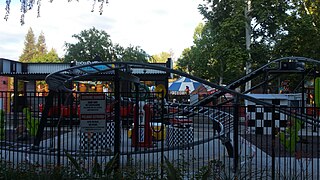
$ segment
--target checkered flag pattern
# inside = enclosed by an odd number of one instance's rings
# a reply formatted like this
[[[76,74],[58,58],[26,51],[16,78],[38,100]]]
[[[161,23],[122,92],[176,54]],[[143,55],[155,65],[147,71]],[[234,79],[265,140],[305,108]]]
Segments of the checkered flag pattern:
[[[272,121],[273,119],[275,123],[275,127],[280,129],[281,130],[285,130],[285,129],[287,125],[288,116],[284,114],[277,111],[271,112],[273,111],[272,107],[265,107],[261,105],[257,105],[251,102],[248,102],[247,111],[247,124],[249,132],[249,133],[254,134],[272,135]],[[286,101],[282,101],[278,99],[271,99],[269,100],[263,100],[266,102],[271,103],[275,105],[280,105],[281,109],[282,108],[288,107],[288,102]]]
[[[191,143],[194,141],[194,135],[193,128],[191,127],[177,127],[170,125],[169,125],[167,129],[168,130],[166,136],[166,145],[169,147],[179,146],[184,147],[186,144]],[[186,148],[188,148],[187,146]]]
[[[103,151],[109,149],[114,145],[115,124],[114,122],[113,122],[108,122],[106,126],[106,132],[100,133],[80,133],[80,149],[83,150],[92,150]]]

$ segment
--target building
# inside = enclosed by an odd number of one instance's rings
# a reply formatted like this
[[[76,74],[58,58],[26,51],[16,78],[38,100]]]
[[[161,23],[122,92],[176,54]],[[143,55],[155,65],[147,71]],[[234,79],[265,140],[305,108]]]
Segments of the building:
[[[2,92],[0,96],[0,102],[2,109],[10,110],[10,104],[17,103],[15,107],[18,107],[20,103],[22,107],[24,102],[23,98],[18,98],[16,102],[13,102],[12,96],[17,97],[26,97],[26,93],[35,93],[33,97],[42,95],[43,91],[48,91],[43,83],[39,83],[40,81],[44,81],[47,75],[55,72],[74,67],[75,66],[88,64],[97,62],[95,61],[80,62],[62,63],[27,63],[1,58],[0,59],[0,91]],[[142,69],[134,69],[132,73],[133,75],[138,77],[143,82],[151,83],[156,86],[159,84],[163,84],[168,90],[168,78],[170,78],[170,74],[163,71],[148,69]],[[76,87],[76,90],[80,91],[81,83],[84,84],[85,83],[79,81],[100,81],[105,82],[112,81],[114,75],[109,73],[103,73],[101,74],[96,74],[92,76],[83,78],[78,81],[74,82],[74,86]],[[151,63],[151,64],[165,67],[172,68],[172,60],[168,59],[167,63]],[[94,88],[97,90],[98,86]],[[127,88],[126,85],[122,87]],[[28,97],[32,97],[29,95]]]

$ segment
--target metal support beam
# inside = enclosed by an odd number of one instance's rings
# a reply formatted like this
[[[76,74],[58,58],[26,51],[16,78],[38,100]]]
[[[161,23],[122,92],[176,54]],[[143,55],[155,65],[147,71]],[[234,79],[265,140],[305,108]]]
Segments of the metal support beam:
[[[44,107],[40,121],[40,122],[34,143],[33,150],[39,150],[39,145],[42,139],[45,125],[47,123],[47,119],[49,112],[51,106],[52,108],[53,104],[53,100],[55,93],[54,91],[50,90],[49,89],[49,94],[47,95],[45,99],[45,103]]]

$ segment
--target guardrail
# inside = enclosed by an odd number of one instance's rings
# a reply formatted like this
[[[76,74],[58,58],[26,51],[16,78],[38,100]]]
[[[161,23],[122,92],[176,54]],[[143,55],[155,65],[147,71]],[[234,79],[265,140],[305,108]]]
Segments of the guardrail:
[[[122,108],[127,108],[125,113],[121,115],[121,125],[117,132],[114,122],[115,113],[112,98],[111,94],[105,93],[106,116],[103,127],[105,128],[103,132],[92,130],[92,132],[82,131],[84,125],[80,116],[79,107],[81,103],[78,98],[81,93],[75,93],[72,101],[65,101],[63,93],[53,99],[52,116],[48,116],[43,135],[38,149],[32,149],[35,137],[29,132],[37,130],[37,122],[41,119],[42,113],[39,104],[45,103],[43,97],[33,92],[25,93],[25,103],[18,102],[12,103],[12,92],[1,92],[1,108],[4,114],[0,116],[1,160],[1,167],[7,167],[11,166],[16,169],[21,169],[22,164],[25,168],[35,168],[39,170],[46,170],[52,166],[66,169],[66,177],[82,177],[85,172],[92,177],[101,176],[93,173],[94,166],[98,164],[102,167],[108,167],[115,157],[119,157],[119,164],[115,164],[121,169],[123,177],[131,176],[137,179],[160,178],[158,179],[169,177],[168,168],[179,170],[179,176],[186,179],[200,177],[209,172],[211,178],[247,178],[274,179],[293,178],[306,179],[319,177],[319,129],[309,124],[304,123],[295,118],[293,110],[291,116],[275,109],[267,112],[263,112],[263,106],[249,107],[240,105],[215,107],[211,106],[203,107],[195,107],[188,105],[166,103],[151,93],[145,101],[149,106],[149,124],[148,128],[139,124],[145,131],[150,131],[151,145],[144,146],[140,132],[136,130],[132,124],[136,118],[140,118],[141,113],[135,115],[136,101],[130,97],[121,103]],[[118,142],[120,146],[120,153],[115,154],[115,146]],[[23,108],[29,108],[31,112],[31,117],[24,112]],[[20,112],[14,105],[24,106]],[[116,138],[115,133],[120,133],[120,138]],[[290,111],[290,107],[284,107],[286,111]],[[318,114],[313,114],[314,118],[318,119]],[[134,140],[133,134],[139,132],[135,135],[138,139]],[[76,170],[79,165],[81,171]],[[129,95],[124,93],[122,97]],[[241,114],[246,116],[240,118]]]

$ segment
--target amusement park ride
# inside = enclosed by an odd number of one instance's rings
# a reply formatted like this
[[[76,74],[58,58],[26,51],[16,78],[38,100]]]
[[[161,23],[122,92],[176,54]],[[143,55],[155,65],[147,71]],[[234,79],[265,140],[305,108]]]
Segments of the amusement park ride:
[[[152,127],[152,123],[162,122],[160,130],[163,130],[165,124],[192,124],[189,118],[202,113],[210,118],[212,127],[215,131],[214,137],[221,140],[228,150],[230,156],[233,156],[233,145],[230,137],[233,133],[230,127],[234,126],[235,119],[240,119],[241,106],[246,102],[254,102],[255,104],[274,108],[281,113],[297,117],[307,123],[318,126],[318,108],[320,105],[319,87],[320,89],[319,61],[302,57],[287,57],[272,61],[226,86],[221,86],[192,75],[166,67],[149,64],[129,62],[94,63],[76,66],[57,71],[48,75],[46,81],[49,87],[49,92],[45,99],[45,104],[40,106],[41,116],[39,127],[34,142],[33,149],[37,149],[42,141],[44,129],[49,118],[55,115],[59,112],[59,117],[64,117],[57,123],[62,123],[74,116],[79,119],[81,112],[81,107],[72,100],[72,105],[61,102],[58,105],[54,104],[56,97],[64,93],[69,99],[74,92],[70,86],[74,81],[88,80],[94,77],[94,79],[107,77],[113,82],[114,90],[110,99],[106,99],[106,106],[105,113],[109,114],[108,118],[111,118],[114,123],[115,133],[115,139],[120,139],[121,120],[128,117],[132,119],[134,125],[131,130],[132,136],[132,147],[144,147],[148,148],[153,146],[154,127]],[[161,85],[156,88],[156,92],[147,92],[146,88],[141,83],[140,79],[131,73],[137,69],[154,71],[158,71],[168,75],[175,74],[191,79],[215,89],[215,92],[181,110],[174,110],[176,105],[168,101],[168,91],[167,86]],[[280,108],[280,106],[273,104],[262,99],[257,98],[256,93],[263,94],[266,96],[273,96],[280,93],[280,86],[286,83],[290,85],[291,91],[285,94],[300,94],[301,98],[298,103],[300,110],[294,113],[289,110]],[[237,87],[241,89],[247,81],[252,81],[252,88],[241,92],[235,90]],[[132,87],[133,91],[124,93],[121,87],[123,82],[127,82]],[[232,105],[235,113],[229,114],[223,111],[218,107],[229,106]],[[114,153],[119,152],[119,148],[120,144],[115,143],[114,148]],[[226,93],[231,94],[233,98],[223,98]],[[209,104],[214,109],[210,111],[206,109]],[[308,81],[314,88],[306,87]],[[129,98],[131,99],[125,103],[123,98]]]
[[[298,120],[300,124],[295,133],[305,141],[296,143],[311,142],[313,148],[313,135],[320,130],[320,61],[302,57],[285,57],[270,62],[225,86],[221,86],[203,79],[174,69],[166,63],[161,65],[131,62],[98,62],[72,66],[68,64],[32,64],[32,67],[59,67],[59,69],[42,75],[48,86],[47,96],[38,96],[28,88],[22,95],[27,101],[27,112],[20,112],[18,98],[13,99],[12,111],[8,111],[5,120],[0,122],[0,133],[2,158],[9,161],[22,162],[26,159],[44,164],[53,163],[70,165],[68,154],[77,158],[89,159],[85,162],[91,166],[97,159],[102,162],[115,159],[117,166],[130,164],[134,166],[144,162],[142,169],[157,162],[157,167],[162,168],[167,157],[169,161],[178,162],[186,160],[192,163],[185,166],[205,165],[213,160],[221,160],[235,170],[242,168],[242,163],[249,165],[256,164],[256,171],[265,171],[263,163],[268,165],[272,162],[271,170],[275,171],[277,162],[282,163],[289,158],[290,163],[300,164],[302,159],[282,153],[283,145],[281,141],[290,142],[279,138],[281,134],[291,127],[292,122]],[[214,90],[203,98],[196,101],[191,100],[192,91],[190,93],[190,103],[177,103],[169,101],[168,80],[174,74],[198,82]],[[0,67],[6,65],[14,67],[14,72],[4,72],[8,68],[4,68],[0,75],[14,77],[14,87],[18,87],[18,81],[22,80],[26,83],[31,81],[35,84],[38,77],[26,67],[27,73],[12,65],[17,62],[3,62],[0,57]],[[105,92],[86,92],[74,91],[74,84],[87,81],[91,83],[102,84],[108,82],[111,91]],[[35,119],[34,123],[27,127],[29,134],[26,140],[18,140],[14,123],[23,125]],[[4,112],[8,106],[6,97],[2,96],[0,99]],[[155,86],[155,90],[150,92],[145,85],[151,81]],[[251,80],[252,87],[244,91],[244,85]],[[21,91],[17,88],[12,93],[17,98]],[[291,165],[285,165],[286,173]],[[278,139],[275,138],[278,131],[280,135]],[[180,154],[186,158],[181,161]],[[319,140],[319,135],[314,138]],[[193,163],[196,158],[197,162]]]

